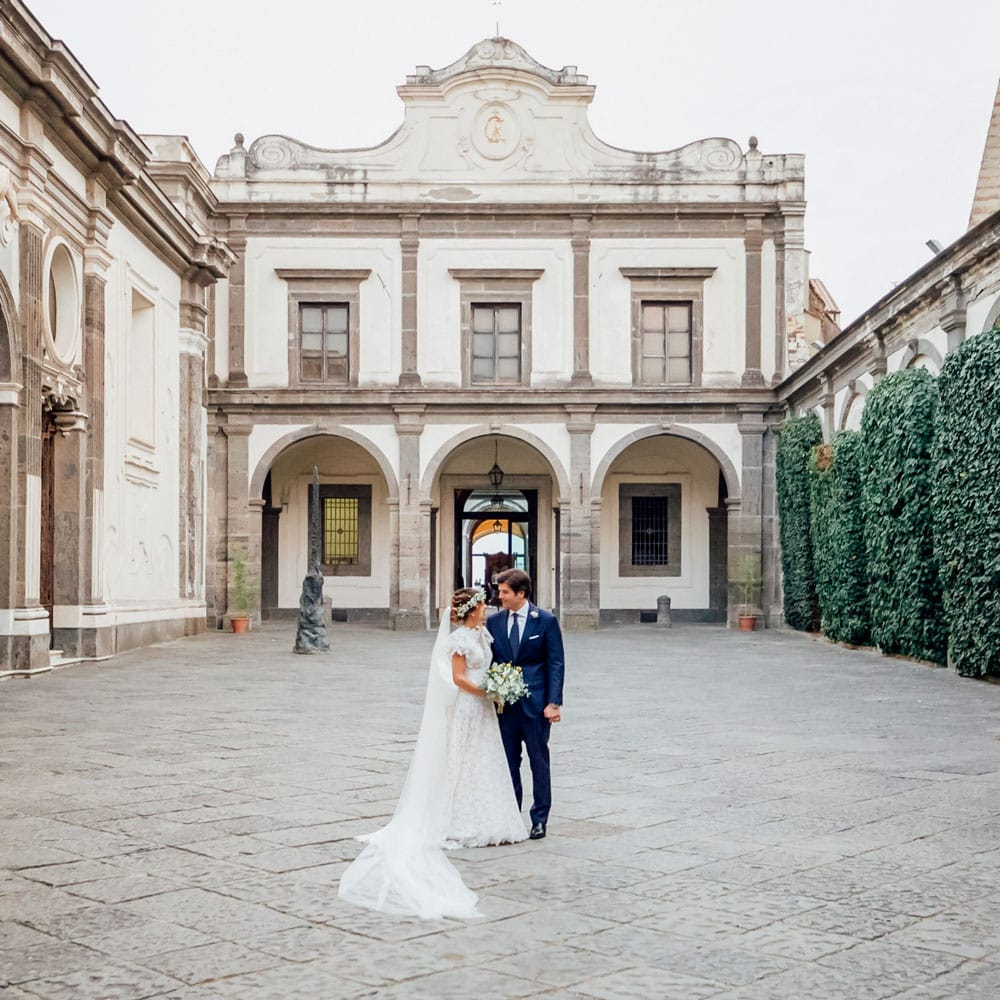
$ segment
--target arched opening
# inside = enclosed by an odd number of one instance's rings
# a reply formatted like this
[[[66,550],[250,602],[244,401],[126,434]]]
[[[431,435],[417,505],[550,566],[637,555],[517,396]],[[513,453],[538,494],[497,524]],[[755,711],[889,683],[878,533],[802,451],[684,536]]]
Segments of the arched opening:
[[[324,591],[336,618],[347,620],[385,620],[391,605],[391,558],[390,489],[378,459],[360,443],[333,434],[315,433],[279,448],[274,456],[266,456],[253,480],[262,500],[260,613],[264,619],[293,618],[297,612],[302,581],[309,567],[309,527],[313,501],[311,491],[314,469],[318,469],[321,566],[325,580]]]
[[[510,565],[525,569],[533,579],[533,600],[547,607],[557,607],[559,587],[559,484],[553,466],[540,449],[519,436],[484,433],[458,444],[435,457],[430,490],[432,554],[431,558],[432,600],[442,607],[452,588],[486,584],[492,592],[496,574]]]
[[[725,465],[701,443],[669,433],[652,433],[624,442],[599,467],[600,480],[594,484],[601,498],[600,561],[600,605],[602,622],[642,620],[655,612],[658,597],[670,596],[672,616],[677,620],[725,622],[727,611],[728,528],[727,501],[732,498],[727,473],[736,474],[728,458]]]

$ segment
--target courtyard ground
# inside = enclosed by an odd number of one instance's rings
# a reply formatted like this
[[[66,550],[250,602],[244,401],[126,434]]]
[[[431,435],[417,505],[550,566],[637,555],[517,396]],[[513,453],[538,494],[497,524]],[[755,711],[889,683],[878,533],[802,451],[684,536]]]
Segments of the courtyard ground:
[[[156,996],[175,1000],[502,997],[867,1000],[965,1000],[1000,997],[1000,686],[965,680],[947,671],[787,633],[640,626],[569,635],[564,720],[552,734],[554,805],[546,840],[452,855],[469,885],[480,892],[484,920],[425,922],[379,916],[339,902],[337,878],[359,848],[354,836],[378,827],[392,810],[416,732],[432,636],[337,624],[329,656],[295,657],[289,627],[266,627],[243,637],[214,633],[0,685],[0,995],[6,1000],[132,1000]]]

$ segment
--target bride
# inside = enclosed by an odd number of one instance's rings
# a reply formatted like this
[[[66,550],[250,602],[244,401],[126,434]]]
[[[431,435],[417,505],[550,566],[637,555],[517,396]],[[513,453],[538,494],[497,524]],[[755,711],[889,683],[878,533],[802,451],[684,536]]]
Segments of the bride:
[[[488,611],[482,589],[459,589],[452,596],[451,605],[442,618],[431,659],[423,716],[411,763],[393,817],[385,827],[365,837],[366,846],[340,879],[339,896],[345,901],[378,911],[426,918],[479,916],[476,895],[463,884],[460,874],[445,856],[444,849],[517,842],[526,839],[499,733],[493,702],[481,687],[492,657],[489,632],[483,627]],[[459,626],[450,634],[449,622]]]

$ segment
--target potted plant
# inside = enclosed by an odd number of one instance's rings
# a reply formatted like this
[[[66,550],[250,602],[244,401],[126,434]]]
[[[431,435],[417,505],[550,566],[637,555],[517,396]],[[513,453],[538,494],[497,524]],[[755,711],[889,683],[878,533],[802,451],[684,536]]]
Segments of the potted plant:
[[[254,599],[254,590],[247,578],[247,572],[246,561],[242,553],[233,553],[232,561],[233,567],[233,593],[236,612],[231,615],[231,624],[233,633],[246,633],[250,627],[250,612]]]
[[[748,553],[742,556],[737,564],[734,580],[734,589],[739,605],[738,626],[741,631],[753,631],[756,626],[756,616],[753,611],[757,601],[761,585],[760,560],[758,554]]]

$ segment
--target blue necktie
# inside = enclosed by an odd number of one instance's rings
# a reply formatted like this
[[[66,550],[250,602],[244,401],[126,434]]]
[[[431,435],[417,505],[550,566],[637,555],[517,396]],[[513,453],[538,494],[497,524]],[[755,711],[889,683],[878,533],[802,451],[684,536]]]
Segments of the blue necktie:
[[[512,613],[512,623],[509,635],[510,644],[513,656],[516,658],[518,653],[520,640],[520,634],[517,613]]]

